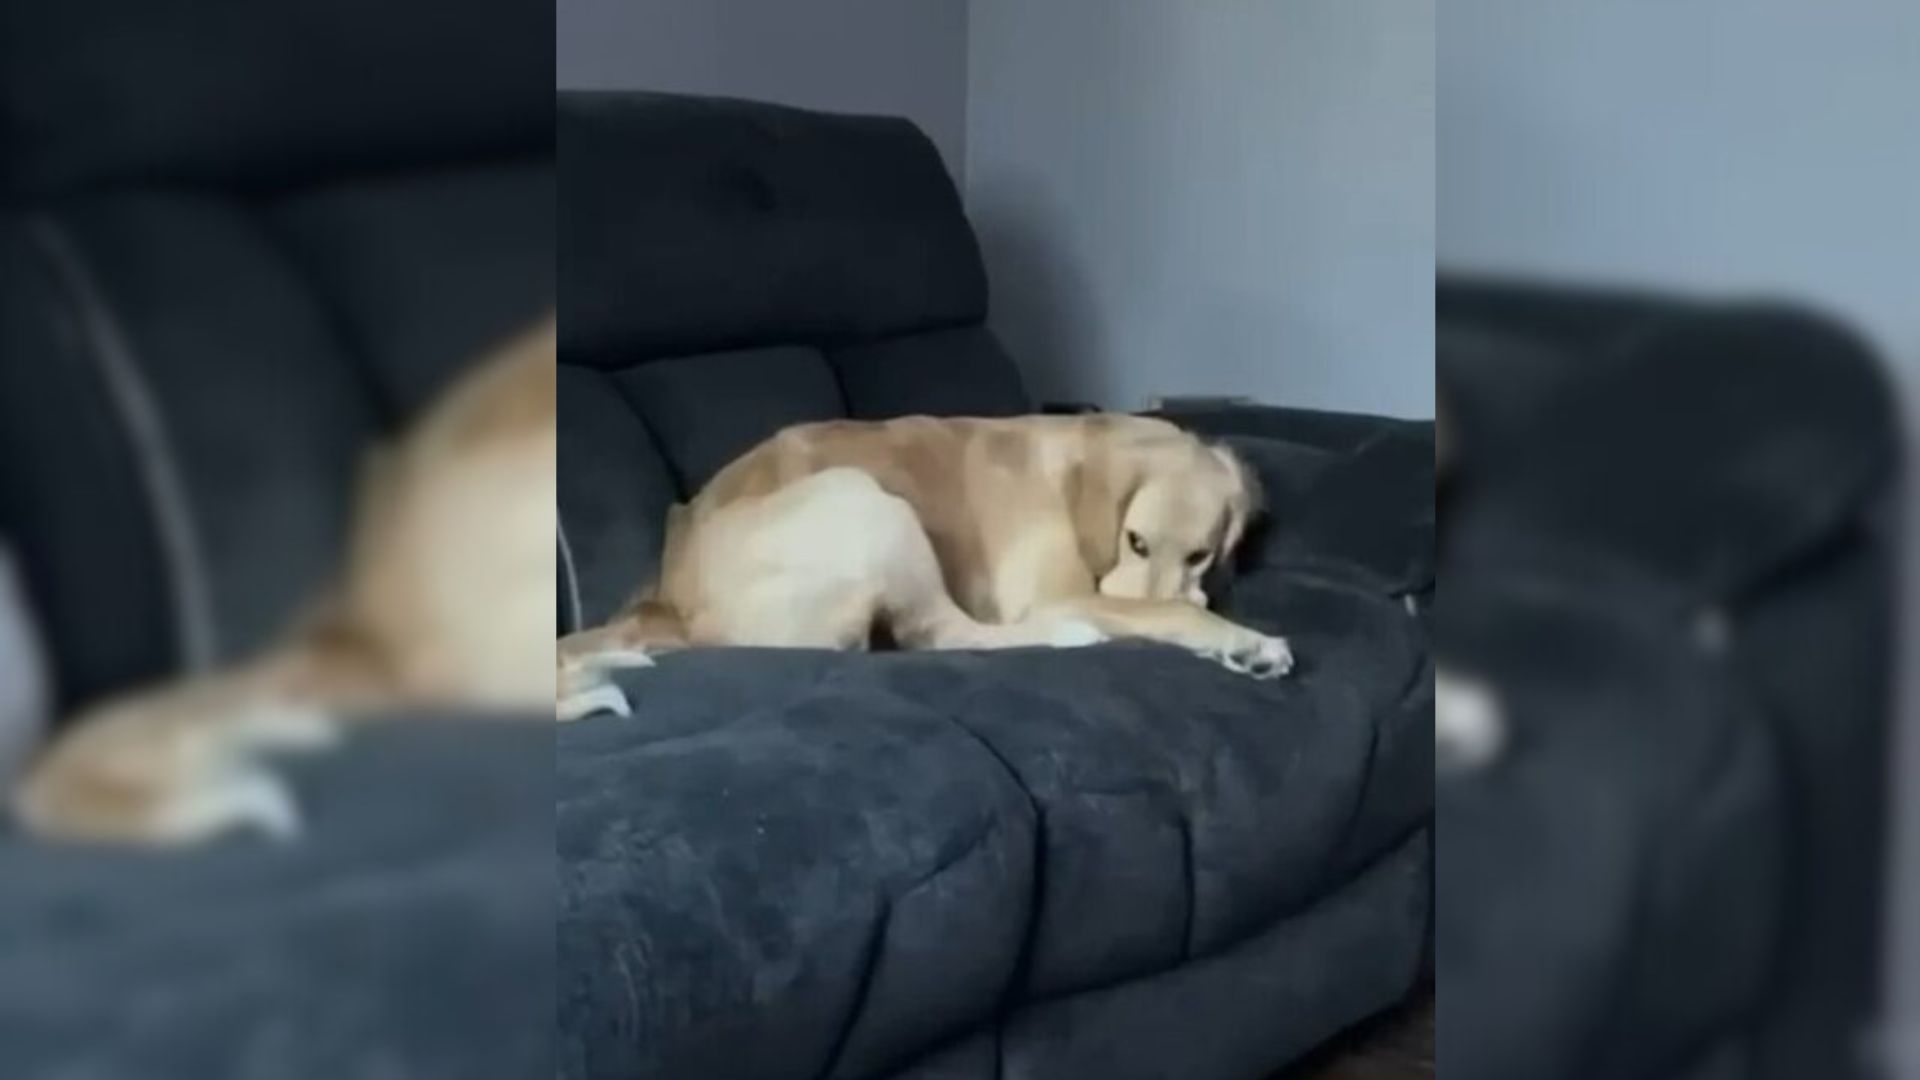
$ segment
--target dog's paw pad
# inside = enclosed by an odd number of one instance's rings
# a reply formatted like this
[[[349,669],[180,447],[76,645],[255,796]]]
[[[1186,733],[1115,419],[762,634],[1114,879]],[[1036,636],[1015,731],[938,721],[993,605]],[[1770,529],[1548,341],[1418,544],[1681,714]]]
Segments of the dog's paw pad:
[[[1288,643],[1283,637],[1262,637],[1241,647],[1229,651],[1222,658],[1223,664],[1231,670],[1261,680],[1278,679],[1290,673],[1295,663]]]
[[[556,709],[556,718],[562,722],[568,722],[601,712],[610,712],[621,717],[629,717],[633,714],[631,704],[622,690],[614,684],[604,682],[572,692],[558,701]]]

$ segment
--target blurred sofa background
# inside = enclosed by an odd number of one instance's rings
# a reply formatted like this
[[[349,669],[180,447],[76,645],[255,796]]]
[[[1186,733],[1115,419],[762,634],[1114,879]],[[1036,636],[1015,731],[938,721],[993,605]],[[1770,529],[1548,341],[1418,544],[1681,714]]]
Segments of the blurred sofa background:
[[[1879,1017],[1891,802],[1886,762],[1895,744],[1895,604],[1901,485],[1899,415],[1882,365],[1855,334],[1826,317],[1776,302],[1712,302],[1659,294],[1443,276],[1439,296],[1439,380],[1461,455],[1441,533],[1440,663],[1490,685],[1502,704],[1511,744],[1494,765],[1441,782],[1438,952],[1444,1008],[1443,1069],[1468,1077],[1771,1077],[1872,1075],[1869,1033]]]
[[[1,672],[43,650],[60,716],[113,693],[245,656],[275,635],[333,572],[364,455],[484,349],[553,307],[552,6],[508,0],[463,4],[457,21],[435,5],[349,1],[243,6],[0,3],[0,544],[14,553],[22,600]],[[287,849],[241,838],[177,856],[51,848],[0,831],[0,1071],[11,1077],[526,1077],[549,1069],[552,950],[550,721],[505,724],[468,722],[369,729],[339,751],[291,766],[309,834]]]
[[[1714,0],[1690,5],[1466,0],[1448,5],[1438,40],[1437,260],[1446,271],[1525,289],[1442,291],[1441,324],[1491,320],[1510,337],[1547,339],[1531,369],[1602,369],[1629,357],[1681,353],[1718,367],[1724,380],[1688,439],[1671,442],[1726,466],[1709,432],[1754,440],[1765,432],[1752,395],[1804,394],[1803,401],[1770,401],[1778,430],[1769,459],[1751,458],[1736,479],[1708,470],[1661,477],[1651,492],[1720,479],[1765,502],[1798,487],[1807,499],[1871,502],[1873,543],[1842,529],[1855,554],[1836,560],[1827,586],[1788,585],[1814,571],[1783,567],[1781,586],[1808,602],[1805,656],[1776,656],[1782,678],[1842,694],[1818,708],[1827,718],[1789,727],[1784,764],[1803,778],[1824,775],[1821,794],[1799,793],[1781,841],[1816,861],[1789,863],[1793,875],[1845,869],[1832,883],[1793,877],[1789,920],[1832,918],[1844,940],[1781,961],[1782,993],[1807,999],[1800,1020],[1780,1020],[1779,1040],[1815,1039],[1823,1057],[1779,1051],[1780,1075],[1842,1075],[1876,1068],[1904,1078],[1920,1068],[1920,788],[1903,780],[1920,774],[1920,640],[1913,630],[1920,605],[1912,563],[1917,469],[1888,476],[1867,501],[1843,478],[1793,473],[1820,445],[1888,463],[1906,456],[1912,440],[1890,432],[1896,415],[1910,431],[1920,393],[1920,310],[1911,301],[1920,267],[1920,161],[1907,104],[1920,90],[1910,58],[1920,46],[1920,9],[1899,0],[1844,0],[1822,5]],[[1676,359],[1673,371],[1615,383],[1605,438],[1634,461],[1643,430],[1664,433],[1694,376]],[[1703,321],[1727,348],[1755,353],[1750,370],[1697,340],[1685,346],[1640,341],[1671,329],[1657,314],[1677,310]],[[1779,376],[1790,352],[1800,373],[1781,386],[1754,385],[1764,371]],[[1527,388],[1483,386],[1489,408],[1497,395],[1523,401]]]

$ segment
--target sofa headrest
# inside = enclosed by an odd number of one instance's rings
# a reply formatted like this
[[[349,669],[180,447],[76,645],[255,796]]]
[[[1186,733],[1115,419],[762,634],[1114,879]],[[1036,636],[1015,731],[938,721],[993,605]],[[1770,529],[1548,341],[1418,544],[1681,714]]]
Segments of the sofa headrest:
[[[835,115],[740,101],[638,93],[566,92],[559,103],[561,358],[568,362],[605,367],[692,353],[775,345],[839,345],[982,321],[986,304],[986,274],[954,185],[930,139],[905,119]]]
[[[1511,462],[1483,476],[1505,510],[1496,524],[1540,547],[1585,553],[1659,581],[1688,602],[1723,602],[1770,581],[1869,519],[1899,465],[1900,434],[1889,378],[1869,346],[1842,325],[1820,314],[1773,302],[1702,304],[1623,343],[1607,362],[1585,368],[1540,402]]]
[[[213,184],[237,188],[284,186],[338,171],[428,165],[440,160],[509,155],[552,147],[553,48],[553,8],[540,0],[468,0],[457,5],[376,0],[60,0],[40,3],[10,0],[0,4],[0,181],[9,195],[26,196],[113,184]]]
[[[1498,333],[1514,343],[1559,351],[1571,358],[1590,361],[1613,353],[1617,344],[1667,319],[1688,314],[1692,303],[1681,297],[1627,287],[1603,287],[1466,273],[1441,268],[1436,285],[1436,323],[1443,333],[1449,330]]]

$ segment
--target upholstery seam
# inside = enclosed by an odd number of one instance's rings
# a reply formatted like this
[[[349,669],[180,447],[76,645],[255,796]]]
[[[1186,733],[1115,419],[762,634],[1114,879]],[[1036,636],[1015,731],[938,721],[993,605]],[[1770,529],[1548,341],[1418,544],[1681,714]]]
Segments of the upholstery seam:
[[[1182,845],[1182,869],[1186,887],[1186,903],[1184,912],[1180,953],[1183,964],[1193,956],[1196,927],[1198,922],[1199,895],[1195,859],[1195,842],[1193,832],[1193,824],[1188,814],[1176,811],[1175,817],[1178,824]]]
[[[168,569],[177,659],[189,670],[204,671],[217,657],[217,637],[209,585],[193,511],[161,413],[150,387],[141,377],[138,356],[70,233],[44,212],[27,221],[27,232],[76,310],[83,346],[136,458],[136,470],[164,563]]]
[[[872,951],[867,954],[868,963],[859,980],[854,1001],[858,1008],[852,1011],[835,1041],[834,1048],[821,1074],[822,1080],[833,1075],[842,1064],[846,1049],[872,995],[872,984],[883,956],[885,939],[891,929],[893,916],[901,901],[940,879],[956,867],[981,851],[989,840],[1004,831],[998,820],[990,820],[954,852],[943,858],[933,868],[901,887],[896,894],[880,897],[878,924],[871,939]],[[881,1073],[875,1079],[896,1075],[899,1069],[918,1059],[910,1057],[905,1063],[897,1062]]]
[[[1008,758],[986,738],[967,724],[956,710],[943,710],[946,720],[982,749],[1000,768],[1027,800],[1032,820],[1031,864],[1029,875],[1028,915],[1018,949],[989,1021],[995,1032],[995,1078],[1005,1075],[1005,1044],[1003,1036],[1006,1022],[1020,1004],[1017,999],[1032,967],[1042,923],[1047,856],[1047,813],[1038,796]]]
[[[308,288],[312,308],[347,360],[348,376],[362,393],[371,417],[373,429],[383,435],[390,434],[399,423],[397,405],[376,374],[372,346],[357,329],[348,313],[334,295],[281,216],[256,204],[246,204],[251,222],[265,240],[264,244],[283,265],[290,276]]]
[[[558,545],[562,563],[567,579],[570,621],[571,625],[564,628],[569,634],[584,626],[584,614],[581,608],[581,595],[573,553],[568,539],[560,509],[556,503],[556,525]]]
[[[914,1059],[915,1065],[972,1038],[992,1034],[995,1044],[995,1080],[1004,1075],[1006,1020],[1015,1015],[1072,1002],[1095,994],[1106,994],[1179,973],[1195,965],[1227,958],[1243,947],[1285,924],[1323,910],[1329,900],[1341,897],[1379,868],[1380,864],[1399,855],[1417,842],[1421,832],[1431,833],[1431,821],[1418,823],[1399,833],[1375,857],[1335,880],[1330,887],[1305,905],[1280,912],[1219,947],[1171,965],[1023,1001],[1012,1011],[1003,1010],[993,1021],[959,1033]],[[1427,914],[1428,936],[1432,932],[1433,906],[1430,900]],[[1431,876],[1431,855],[1427,873]]]
[[[1186,854],[1188,878],[1188,920],[1179,961],[1167,967],[1039,995],[1018,1002],[1014,1000],[1031,967],[1041,925],[1046,855],[1046,809],[1015,767],[991,742],[965,722],[959,712],[948,708],[938,713],[989,754],[1027,798],[1032,808],[1034,827],[1031,916],[1013,970],[996,1012],[995,1026],[1003,1025],[1016,1006],[1020,1011],[1123,985],[1140,979],[1158,976],[1223,954],[1279,923],[1312,911],[1328,893],[1340,890],[1366,874],[1376,863],[1404,847],[1412,835],[1431,823],[1431,815],[1394,834],[1387,843],[1343,874],[1340,859],[1330,858],[1328,868],[1334,886],[1301,904],[1283,906],[1272,919],[1202,952],[1193,949],[1193,926],[1197,919],[1197,893],[1191,873],[1192,822],[1184,812],[1174,814],[1189,848]],[[1380,734],[1377,726],[1370,732],[1367,759],[1362,774],[1359,793],[1342,830],[1342,841],[1335,854],[1344,849],[1354,822],[1363,808]]]
[[[1371,801],[1370,797],[1377,779],[1375,771],[1381,756],[1382,724],[1369,724],[1367,751],[1359,773],[1353,803],[1348,809],[1336,843],[1329,853],[1329,869],[1337,871],[1343,856],[1350,857],[1356,832]],[[1429,810],[1428,820],[1433,815]]]
[[[860,346],[839,345],[830,347],[822,343],[814,347],[832,379],[839,402],[841,416],[849,418],[854,417],[846,376],[842,372],[839,354],[847,348]],[[891,337],[882,337],[872,342],[860,343],[865,345],[880,344],[892,339]]]
[[[891,923],[892,897],[882,896],[878,902],[863,942],[861,970],[849,1000],[847,1014],[835,1036],[817,1076],[821,1080],[829,1080],[839,1069],[844,1052],[866,1011],[866,1006],[879,965],[886,935]]]
[[[1332,884],[1315,897],[1302,904],[1287,907],[1264,921],[1255,923],[1244,932],[1206,951],[1189,956],[1174,964],[1033,998],[1019,1004],[1023,1011],[1070,1001],[1083,996],[1122,988],[1138,982],[1176,973],[1191,965],[1210,962],[1228,955],[1254,939],[1274,930],[1284,923],[1307,916],[1320,909],[1327,899],[1338,893],[1343,893],[1378,867],[1379,863],[1398,854],[1412,843],[1417,835],[1430,827],[1430,821],[1422,820],[1399,832],[1369,860],[1360,863],[1348,873],[1331,878]]]
[[[675,489],[676,502],[693,498],[688,480],[679,464],[668,451],[660,435],[654,430],[643,407],[628,390],[623,382],[615,378],[613,372],[592,368],[583,368],[600,377],[611,391],[615,399],[625,406],[638,425],[649,446],[663,466]],[[618,374],[628,374],[645,365],[637,364],[621,370]]]

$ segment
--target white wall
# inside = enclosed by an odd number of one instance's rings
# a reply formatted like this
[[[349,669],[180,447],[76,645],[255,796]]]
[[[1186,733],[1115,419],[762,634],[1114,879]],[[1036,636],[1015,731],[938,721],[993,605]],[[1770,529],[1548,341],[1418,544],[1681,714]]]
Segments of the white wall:
[[[916,121],[938,145],[952,173],[961,175],[965,158],[967,0],[557,0],[557,80],[563,89],[635,89],[743,97],[834,111],[904,115]]]
[[[1042,394],[1135,408],[1157,393],[1235,393],[1283,403],[1414,416],[1432,416],[1433,20],[1429,0],[971,0],[966,191],[995,287],[992,321]]]
[[[562,88],[632,88],[749,97],[832,110],[905,114],[925,127],[959,177],[985,249],[995,294],[992,320],[1042,395],[1134,408],[1156,393],[1233,393],[1289,404],[1431,416],[1433,0],[607,0],[558,0],[557,65]]]
[[[1920,3],[1913,0],[1448,0],[1440,34],[1439,256],[1443,263],[1721,290],[1782,292],[1815,300],[1857,320],[1906,371],[1920,378]]]

